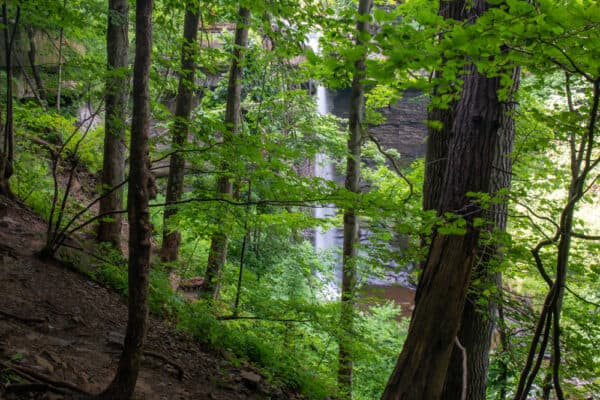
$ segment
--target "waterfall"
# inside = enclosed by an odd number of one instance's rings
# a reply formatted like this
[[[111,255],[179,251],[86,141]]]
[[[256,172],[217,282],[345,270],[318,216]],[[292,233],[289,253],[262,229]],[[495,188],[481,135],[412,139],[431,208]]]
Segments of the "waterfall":
[[[314,176],[327,180],[335,181],[335,165],[325,153],[317,153],[314,162]],[[336,246],[336,228],[326,229],[319,228],[315,230],[314,245],[317,252]],[[316,91],[317,109],[320,115],[327,115],[329,111],[328,106],[328,101],[326,88],[322,85],[318,85]],[[326,218],[335,216],[336,210],[332,204],[314,208],[313,215],[316,218]]]
[[[401,305],[405,311],[409,311],[412,301],[413,291],[409,288],[414,285],[409,280],[409,272],[412,268],[398,270],[398,265],[393,262],[386,266],[390,269],[381,277],[368,276],[364,277],[366,281],[364,286],[368,291],[372,289],[376,293],[383,290],[384,294],[380,297],[392,299]],[[324,283],[323,297],[327,300],[339,300],[341,281],[342,267],[339,249],[341,249],[343,241],[343,233],[341,227],[333,227],[329,229],[318,228],[314,229],[314,248],[317,253],[332,251],[337,253],[334,273],[332,279],[317,273],[317,275]],[[314,176],[331,181],[336,181],[335,164],[325,153],[317,153],[314,160]],[[315,95],[317,112],[321,115],[327,115],[333,113],[333,98],[325,86],[317,82],[315,87],[310,89]],[[337,210],[333,204],[313,208],[313,217],[321,219],[335,217]],[[307,44],[316,54],[320,53],[319,44],[320,32],[313,32],[307,38]],[[360,237],[361,243],[365,243],[370,233],[367,229],[362,228]],[[340,106],[344,110],[348,110],[349,102]],[[407,303],[402,299],[404,295],[412,299]],[[346,97],[350,97],[350,93],[346,93]],[[339,110],[340,104],[335,108]]]
[[[335,251],[341,246],[341,242],[338,238],[338,228],[333,227],[328,229],[318,228],[314,229],[314,248],[317,253],[331,250]],[[317,153],[314,160],[314,166],[313,173],[315,177],[321,178],[330,181],[335,181],[336,176],[335,171],[335,163],[324,153]],[[325,289],[323,295],[327,300],[334,300],[338,298],[340,293],[341,272],[339,256],[335,264],[334,279],[332,280],[318,274],[325,283]],[[314,91],[317,105],[317,111],[321,116],[328,115],[331,111],[330,100],[326,87],[318,82]],[[336,209],[333,204],[329,204],[313,208],[313,217],[321,219],[329,218],[336,216]],[[315,53],[320,53],[319,44],[320,33],[316,32],[308,36],[307,44]]]
[[[77,112],[77,119],[76,126],[81,127],[81,131],[84,132],[88,130],[92,131],[97,128],[101,121],[99,115],[95,114],[93,109],[89,102],[87,102],[79,108]]]
[[[332,160],[324,153],[317,153],[314,162],[314,176],[323,179],[333,181],[335,180],[335,166]],[[336,228],[326,229],[316,228],[314,236],[314,242],[315,250],[320,251],[336,246]],[[330,110],[327,89],[322,84],[318,83],[315,92],[318,113],[323,116],[329,114]],[[336,208],[332,205],[321,206],[314,208],[313,217],[321,219],[336,216]],[[307,45],[316,53],[320,53],[319,42],[320,32],[315,32],[308,35]]]

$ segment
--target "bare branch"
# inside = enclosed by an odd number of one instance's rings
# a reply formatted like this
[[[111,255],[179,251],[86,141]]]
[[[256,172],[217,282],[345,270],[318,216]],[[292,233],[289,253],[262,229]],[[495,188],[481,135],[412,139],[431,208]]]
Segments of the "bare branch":
[[[217,317],[217,320],[225,321],[238,320],[255,320],[273,322],[288,322],[303,323],[307,323],[311,322],[310,320],[288,319],[282,319],[266,317],[254,316],[247,316],[231,315],[226,316],[221,316]]]
[[[584,240],[597,241],[599,241],[600,239],[600,235],[588,235],[580,233],[574,232],[572,232],[571,235],[573,237]]]
[[[413,184],[402,172],[398,166],[393,156],[383,149],[381,145],[375,136],[369,133],[368,137],[376,146],[379,152],[385,156],[389,160],[393,167],[396,173],[406,182],[409,187],[410,192],[408,196],[403,200],[406,202],[413,196],[414,192]]]
[[[171,151],[165,154],[157,159],[151,161],[150,163],[153,164],[164,160],[175,154],[182,153],[192,153],[190,152],[201,153],[206,152],[217,146],[223,144],[221,143],[214,143],[205,147],[197,149],[179,149]]]
[[[588,300],[575,292],[572,289],[565,285],[565,289],[569,292],[575,297],[581,301],[594,306],[600,308],[600,303],[593,302],[589,300]]]
[[[461,395],[461,400],[466,400],[467,398],[468,375],[467,352],[464,346],[459,341],[458,337],[455,337],[455,343],[459,349],[461,351],[462,355],[463,383]]]

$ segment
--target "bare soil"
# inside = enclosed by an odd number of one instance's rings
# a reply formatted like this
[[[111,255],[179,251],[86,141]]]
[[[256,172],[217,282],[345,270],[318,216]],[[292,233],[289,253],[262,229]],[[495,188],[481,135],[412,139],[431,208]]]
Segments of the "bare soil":
[[[115,373],[125,330],[127,310],[124,300],[119,295],[55,261],[42,261],[34,253],[42,247],[45,224],[33,213],[21,204],[0,197],[0,399],[61,399],[67,397],[78,389],[90,393],[97,393],[107,386]],[[143,360],[134,398],[151,400],[166,399],[300,399],[297,394],[270,385],[250,366],[235,367],[224,356],[207,351],[198,341],[186,334],[175,330],[171,324],[155,317],[150,317],[146,346],[147,352]]]

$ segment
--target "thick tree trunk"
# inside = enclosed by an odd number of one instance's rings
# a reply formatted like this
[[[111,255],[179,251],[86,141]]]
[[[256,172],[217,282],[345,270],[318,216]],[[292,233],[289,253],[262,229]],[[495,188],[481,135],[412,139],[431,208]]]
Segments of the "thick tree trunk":
[[[446,168],[448,153],[448,148],[452,135],[455,102],[451,102],[446,108],[432,108],[428,113],[428,121],[441,123],[441,127],[437,126],[429,126],[426,144],[425,167],[425,172],[423,190],[423,210],[439,210],[443,181],[446,172]],[[457,1],[445,1],[440,2],[438,14],[447,19],[464,20],[465,0],[459,0]],[[433,76],[434,80],[441,77],[440,71],[435,71]],[[438,94],[435,90],[434,96]]]
[[[356,290],[357,274],[356,267],[357,245],[359,241],[359,220],[354,208],[350,207],[344,210],[344,229],[342,267],[341,309],[340,324],[342,331],[339,341],[339,354],[338,379],[339,397],[348,399],[352,398],[352,378],[353,360],[351,348],[351,342],[353,335],[354,316],[356,304]],[[366,73],[366,61],[367,53],[366,44],[369,36],[369,22],[363,17],[369,15],[372,7],[372,0],[360,0],[358,7],[359,17],[356,24],[357,34],[355,41],[357,47],[362,49],[363,53],[360,58],[355,61],[349,120],[349,135],[347,145],[348,150],[345,184],[345,188],[352,193],[359,194],[361,173],[360,167],[361,159],[361,150],[365,139],[364,134],[364,87],[363,83]]]
[[[129,0],[110,0],[109,5],[107,37],[107,51],[108,73],[106,84],[106,97],[104,151],[101,185],[102,191],[107,191],[119,185],[125,179],[125,154],[126,126],[125,126],[129,77],[127,69],[128,65],[128,22]],[[98,241],[110,243],[119,250],[121,238],[121,214],[114,214],[109,218],[100,220],[98,228]],[[116,189],[101,199],[99,203],[99,214],[104,214],[122,209],[123,204],[123,189]]]
[[[128,285],[129,290],[128,303],[128,320],[124,345],[116,376],[108,387],[99,397],[103,399],[130,399],[134,391],[144,344],[148,314],[148,286],[151,248],[151,228],[149,214],[150,181],[149,177],[148,142],[150,112],[148,83],[150,69],[152,42],[152,0],[136,0],[136,44],[133,80],[133,110],[131,131],[129,189],[128,194],[129,246]]]
[[[187,3],[185,15],[181,61],[181,69],[176,104],[175,117],[172,128],[172,147],[173,153],[170,158],[170,164],[166,195],[166,204],[180,201],[183,190],[185,159],[180,151],[186,142],[189,130],[189,123],[192,107],[192,98],[194,93],[196,62],[195,58],[197,43],[196,44],[200,13],[198,4]],[[177,206],[171,206],[167,205],[164,212],[163,235],[163,241],[161,251],[161,257],[163,261],[174,261],[178,257],[181,234],[168,220],[177,213]]]
[[[499,285],[501,277],[488,266],[498,254],[496,248],[484,248],[479,251],[482,255],[475,269],[472,281],[479,280],[479,284],[470,286],[461,321],[461,326],[458,337],[459,341],[466,351],[467,356],[467,399],[485,399],[485,391],[487,380],[487,370],[489,362],[489,349],[493,330],[496,305],[492,298],[486,299],[487,307],[476,306],[484,291],[491,286]],[[432,209],[441,214],[440,204],[441,192],[448,154],[448,147],[452,137],[452,130],[455,102],[446,109],[434,109],[430,111],[429,119],[443,123],[441,129],[430,128],[427,144],[423,205],[425,210]],[[512,166],[510,156],[514,134],[514,124],[510,114],[513,102],[507,102],[498,133],[501,141],[497,152],[491,179],[491,192],[495,193],[499,190],[510,186],[510,173]],[[455,344],[448,370],[443,397],[445,399],[461,398],[464,382],[463,367],[463,351]],[[462,20],[466,18],[465,1],[440,2],[439,14],[446,18]],[[499,229],[504,230],[506,223],[506,204],[495,204],[489,212],[487,217]]]
[[[498,78],[488,79],[480,74],[471,65],[470,74],[466,75],[461,98],[457,103],[453,127],[454,136],[448,148],[448,159],[440,206],[441,212],[452,212],[463,217],[467,223],[465,235],[445,235],[435,232],[419,287],[416,304],[405,345],[383,395],[382,399],[437,399],[441,398],[451,354],[459,328],[474,261],[476,256],[479,229],[472,224],[473,218],[483,216],[480,207],[467,196],[467,192],[489,192],[494,159],[498,146],[497,128],[501,118],[501,107],[497,97]]]
[[[241,94],[243,74],[244,57],[247,45],[250,21],[250,10],[241,6],[239,10],[235,38],[235,44],[229,78],[225,118],[225,131],[223,135],[223,143],[231,142],[231,138],[239,131],[241,117]],[[228,236],[222,229],[212,235],[211,244],[204,282],[199,293],[200,297],[211,298],[215,300],[219,298],[221,273],[227,257]],[[232,196],[232,185],[229,176],[225,175],[218,178],[217,185],[217,192],[222,196]],[[228,166],[226,162],[222,166],[223,171],[228,170]]]
[[[490,345],[497,318],[497,303],[494,295],[490,295],[489,288],[496,287],[501,291],[501,276],[495,267],[502,256],[497,246],[493,244],[480,247],[478,261],[474,268],[472,282],[479,282],[470,286],[462,317],[458,338],[467,353],[467,400],[485,400],[486,394]],[[509,101],[502,104],[501,120],[496,133],[499,141],[497,150],[493,157],[490,184],[490,194],[494,197],[500,190],[510,189],[512,173],[512,152],[514,140],[514,121],[512,115],[515,102]],[[463,385],[462,362],[462,351],[455,345],[446,379],[444,399],[459,399]],[[484,214],[489,222],[489,230],[506,231],[508,204],[504,201],[492,204]],[[516,67],[513,71],[513,93],[517,90],[520,70]],[[481,299],[485,299],[485,306],[479,305]]]

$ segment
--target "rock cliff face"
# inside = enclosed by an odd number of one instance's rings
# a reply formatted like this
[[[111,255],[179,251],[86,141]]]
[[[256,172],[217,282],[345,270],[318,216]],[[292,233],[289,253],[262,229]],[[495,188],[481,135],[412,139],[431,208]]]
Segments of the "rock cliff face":
[[[380,110],[386,121],[379,125],[370,127],[369,131],[377,138],[384,148],[397,150],[401,154],[402,165],[407,165],[415,159],[425,155],[425,139],[427,132],[425,121],[427,117],[427,98],[417,91],[407,91],[402,99],[395,104]],[[347,119],[350,100],[350,88],[330,93],[330,109],[333,114]]]

